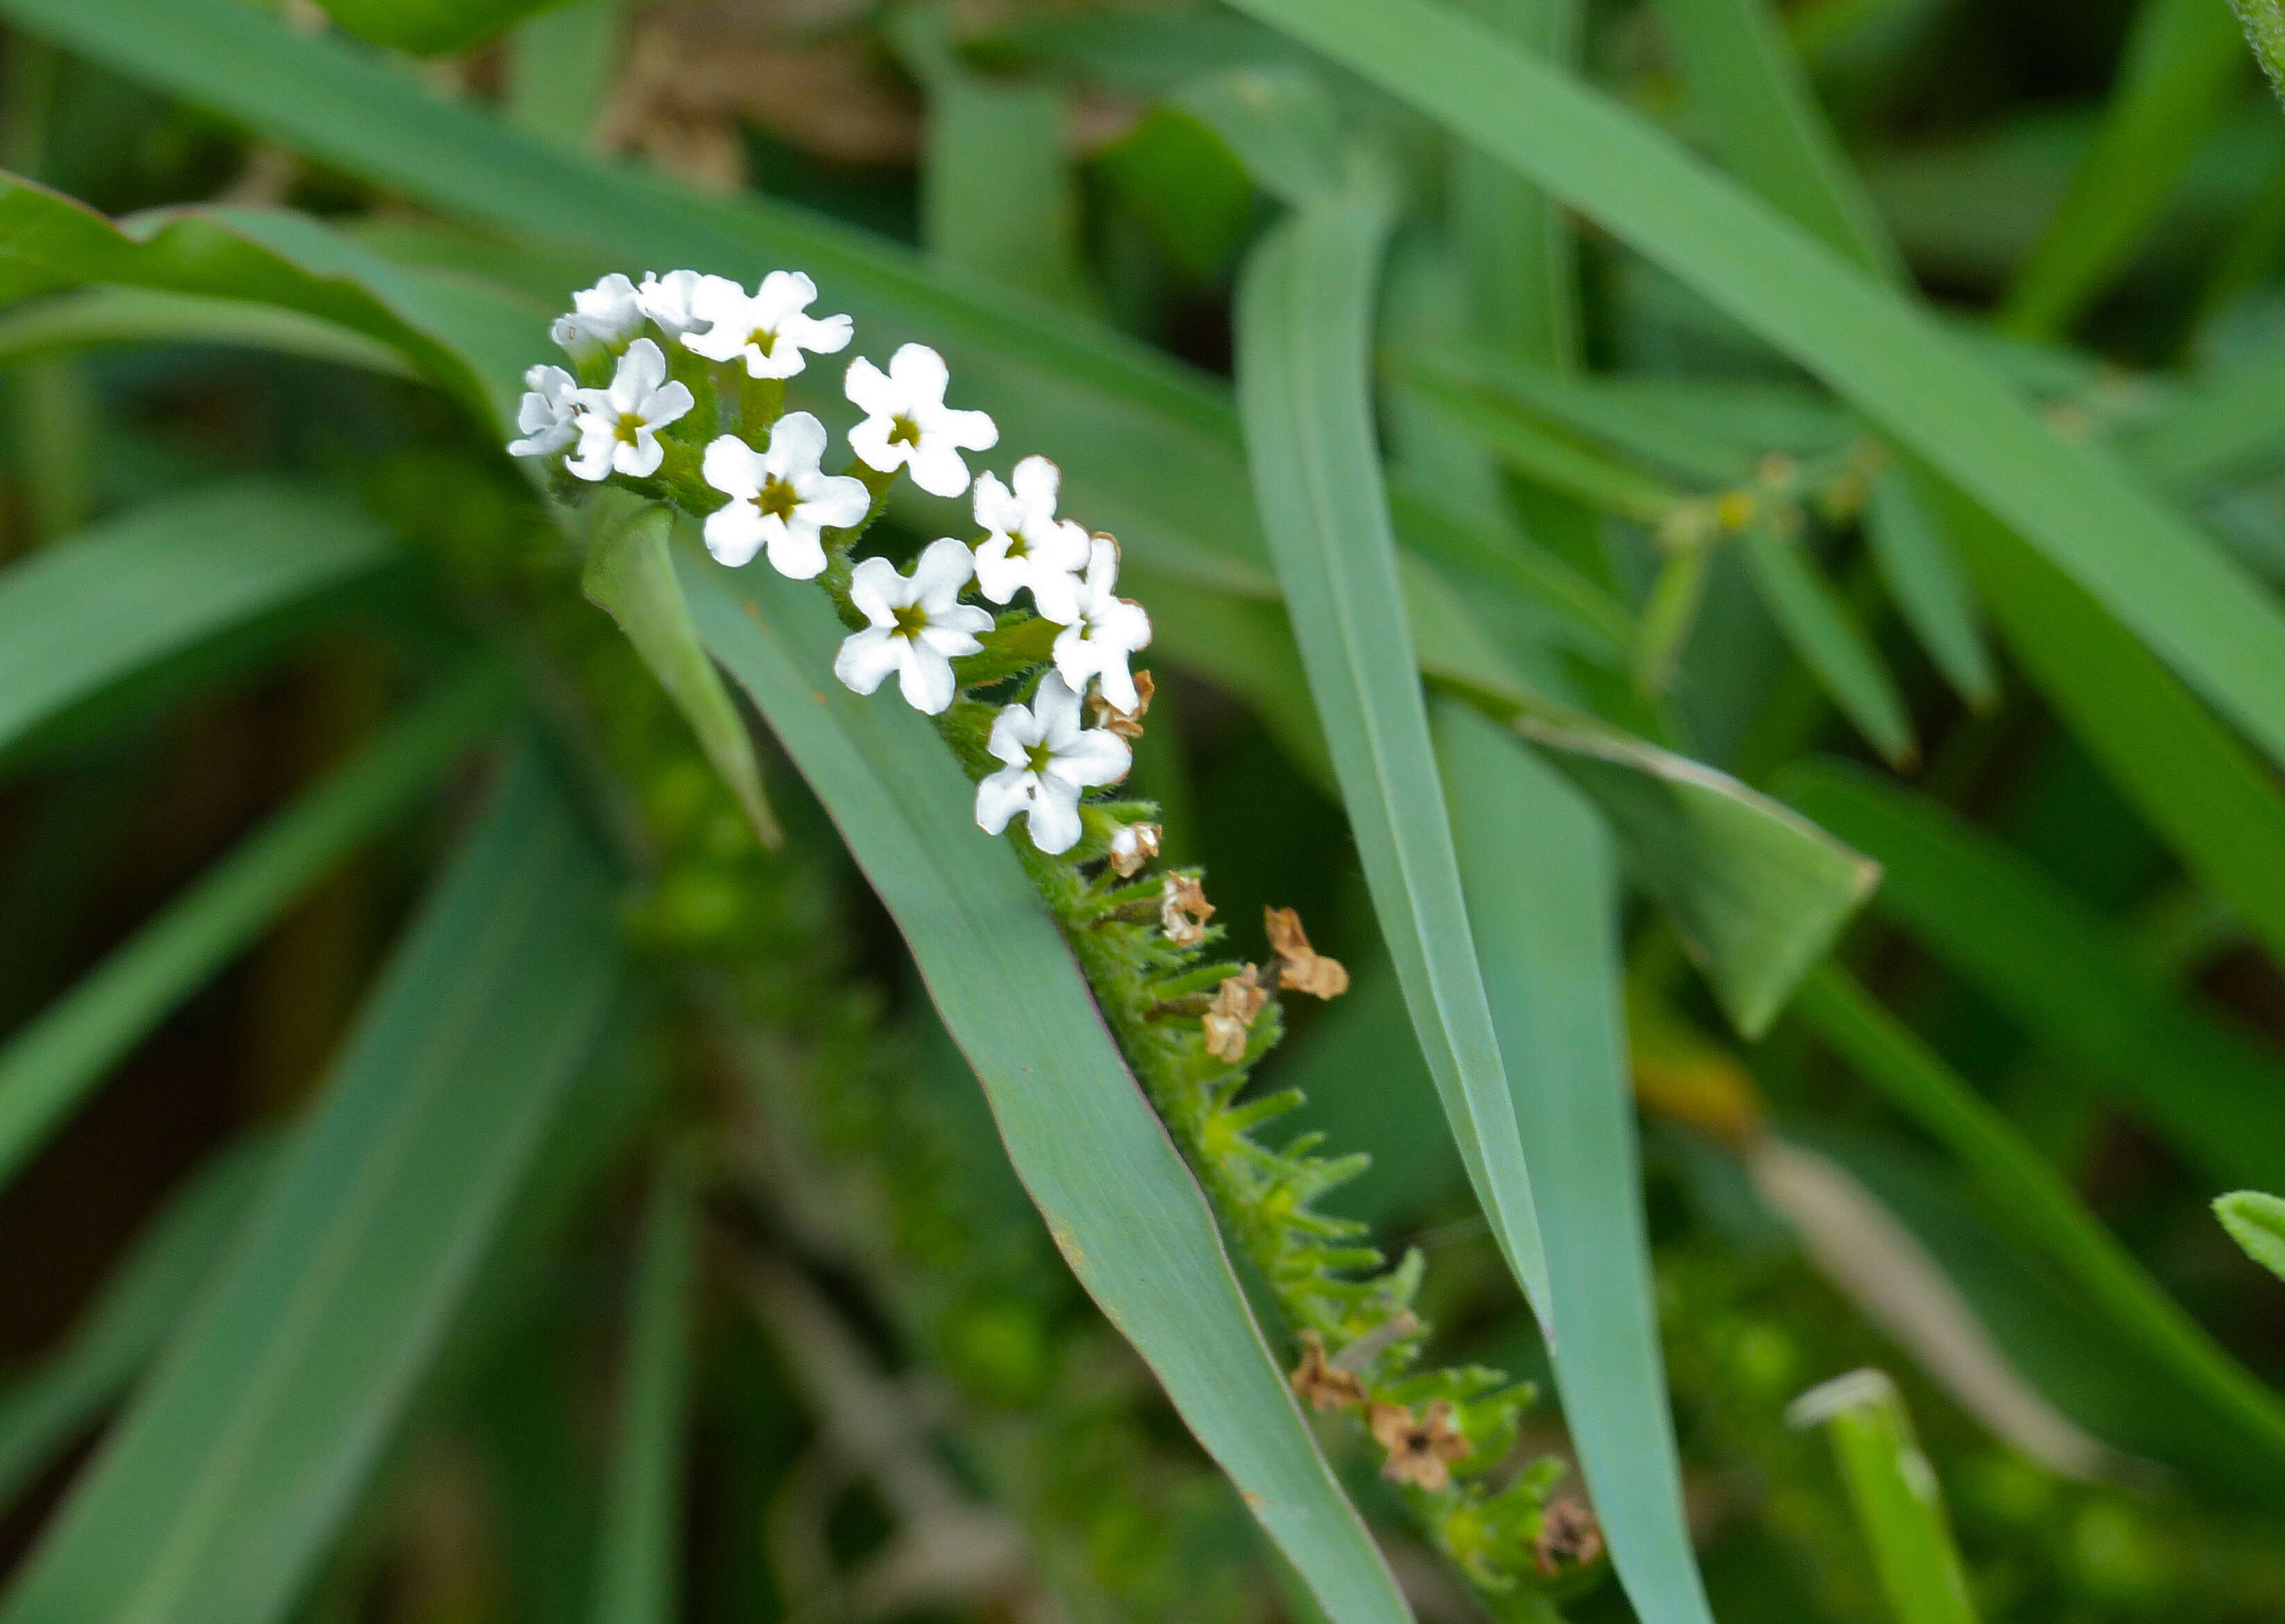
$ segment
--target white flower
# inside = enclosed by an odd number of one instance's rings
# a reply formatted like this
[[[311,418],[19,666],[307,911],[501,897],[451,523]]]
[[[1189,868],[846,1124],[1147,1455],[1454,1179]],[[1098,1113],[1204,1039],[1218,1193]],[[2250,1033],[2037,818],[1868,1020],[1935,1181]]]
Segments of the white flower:
[[[1134,713],[1140,698],[1127,664],[1128,655],[1148,646],[1152,636],[1149,616],[1140,604],[1114,595],[1119,554],[1115,541],[1099,535],[1092,539],[1090,562],[1078,590],[1075,618],[1056,637],[1052,650],[1056,669],[1075,692],[1084,692],[1089,677],[1101,677],[1103,697],[1119,711]]]
[[[611,383],[605,388],[577,389],[579,451],[566,465],[571,473],[589,481],[601,481],[615,472],[644,478],[659,469],[664,452],[656,431],[687,413],[695,404],[690,390],[679,381],[667,381],[664,356],[654,341],[638,338],[619,360]]]
[[[1008,603],[1018,590],[1029,589],[1038,612],[1048,620],[1068,624],[1077,618],[1078,573],[1088,566],[1089,553],[1088,535],[1080,524],[1055,517],[1061,476],[1057,467],[1043,456],[1026,458],[1013,469],[1013,491],[991,472],[979,475],[974,488],[974,515],[989,535],[977,549],[976,568],[978,588],[993,603]]]
[[[557,318],[551,330],[554,341],[577,361],[589,360],[607,351],[617,351],[640,331],[644,317],[635,287],[624,274],[612,272],[592,287],[574,294],[574,311]]]
[[[844,380],[847,397],[868,414],[849,435],[851,447],[868,466],[885,474],[908,466],[915,482],[923,490],[940,497],[957,497],[969,489],[970,474],[960,450],[986,451],[997,443],[998,430],[988,414],[977,411],[954,411],[943,404],[949,373],[940,355],[924,345],[907,343],[896,351],[886,374],[863,357],[852,363]]]
[[[512,456],[540,458],[563,450],[578,438],[577,381],[570,373],[557,366],[542,365],[531,367],[524,376],[527,390],[522,400],[517,423],[525,436],[509,443],[506,449]]]
[[[767,452],[757,452],[742,439],[726,435],[707,446],[702,468],[707,484],[734,498],[705,520],[704,535],[709,552],[721,563],[734,568],[747,564],[766,544],[773,568],[792,579],[808,580],[821,573],[827,564],[821,530],[856,525],[868,512],[872,498],[863,482],[852,477],[824,475],[819,463],[828,443],[828,431],[815,416],[797,412],[780,418],[772,429]]]
[[[973,557],[966,545],[947,537],[931,543],[920,556],[910,577],[900,575],[886,559],[868,558],[855,566],[850,590],[851,600],[872,624],[844,640],[835,663],[835,673],[852,691],[871,694],[891,671],[898,672],[903,697],[922,712],[935,716],[948,708],[957,688],[949,660],[981,650],[975,634],[993,625],[989,611],[956,601],[973,570]]]
[[[635,294],[640,313],[673,340],[705,326],[710,318],[696,312],[704,290],[717,287],[728,290],[733,296],[743,297],[737,284],[726,279],[684,269],[671,271],[663,278],[648,271]]]
[[[1072,849],[1081,835],[1079,799],[1086,788],[1114,783],[1127,773],[1133,758],[1128,742],[1104,729],[1082,727],[1080,695],[1052,671],[1040,681],[1032,706],[1008,704],[995,719],[987,747],[1006,766],[978,784],[976,805],[977,824],[988,834],[1000,835],[1017,812],[1026,812],[1029,836],[1040,851],[1053,856]]]
[[[740,285],[718,278],[708,279],[692,298],[693,322],[711,324],[706,333],[685,332],[681,341],[695,352],[722,362],[743,358],[750,376],[759,379],[785,379],[802,373],[805,368],[805,350],[827,355],[844,349],[853,334],[853,321],[845,314],[815,319],[805,312],[819,294],[813,280],[804,272],[773,271],[764,279],[757,294],[749,299]]]

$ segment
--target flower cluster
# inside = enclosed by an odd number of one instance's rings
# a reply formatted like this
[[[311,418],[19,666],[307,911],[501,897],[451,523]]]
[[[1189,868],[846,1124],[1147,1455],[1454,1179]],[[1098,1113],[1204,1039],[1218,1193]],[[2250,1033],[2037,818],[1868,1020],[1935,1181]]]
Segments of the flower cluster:
[[[1025,818],[1018,854],[1057,921],[1134,1071],[1301,1336],[1305,1354],[1294,1390],[1313,1408],[1350,1411],[1441,1547],[1488,1595],[1594,1560],[1590,1533],[1550,1515],[1551,1468],[1532,1468],[1495,1488],[1488,1475],[1507,1454],[1530,1391],[1480,1369],[1409,1372],[1426,1330],[1409,1309],[1420,1274],[1417,1252],[1392,1270],[1355,1223],[1316,1212],[1313,1203],[1362,1171],[1365,1157],[1321,1158],[1313,1134],[1273,1149],[1252,1135],[1301,1102],[1291,1091],[1239,1103],[1250,1070],[1282,1033],[1281,992],[1331,1000],[1347,990],[1347,971],[1313,946],[1292,910],[1268,910],[1268,962],[1201,963],[1222,930],[1195,871],[1141,877],[1159,853],[1161,833],[1149,803],[1088,801],[1127,776],[1154,695],[1150,672],[1130,668],[1153,632],[1142,607],[1118,594],[1119,544],[1060,514],[1061,473],[1042,456],[972,475],[967,455],[993,450],[999,431],[987,413],[948,406],[949,369],[932,349],[906,343],[883,369],[860,356],[845,369],[843,393],[858,412],[844,472],[825,471],[832,435],[815,414],[785,409],[786,381],[853,341],[850,318],[810,316],[818,290],[799,272],[772,272],[753,295],[728,279],[681,270],[635,282],[615,275],[580,293],[553,331],[572,365],[532,368],[511,453],[547,460],[569,498],[609,479],[701,519],[708,551],[731,569],[764,558],[785,577],[819,582],[848,628],[833,671],[852,692],[872,695],[894,674],[904,702],[932,718],[976,782],[974,820],[995,837]],[[975,536],[931,540],[906,569],[853,552],[901,474],[930,496],[971,496]]]
[[[802,272],[772,271],[753,295],[726,279],[681,269],[637,283],[617,273],[581,292],[552,332],[578,373],[545,365],[529,372],[513,455],[555,459],[569,479],[598,483],[617,475],[687,505],[703,491],[705,545],[721,564],[742,568],[759,556],[792,580],[819,579],[848,548],[900,471],[930,495],[955,498],[972,489],[966,453],[991,451],[999,434],[989,414],[946,404],[950,373],[939,354],[920,343],[901,346],[884,370],[860,356],[846,368],[844,395],[864,415],[846,436],[855,460],[850,473],[825,472],[830,434],[812,412],[782,411],[782,381],[805,373],[807,355],[838,354],[854,337],[849,316],[812,317],[818,289]],[[988,752],[1004,765],[978,786],[974,814],[980,828],[997,836],[1021,812],[1033,843],[1049,856],[1067,852],[1081,839],[1083,796],[1127,776],[1150,678],[1129,663],[1151,639],[1148,613],[1118,593],[1118,543],[1058,515],[1060,470],[1044,457],[1020,460],[1006,482],[989,470],[972,479],[976,540],[946,537],[929,545],[907,573],[878,556],[854,563],[841,596],[854,629],[835,660],[836,675],[852,691],[870,695],[893,673],[903,699],[928,716],[943,716],[962,687],[953,663],[981,653],[1003,618],[963,598],[971,592],[999,607],[1027,593],[1037,618],[1055,630],[1045,671],[1027,696],[1005,702],[990,728]],[[701,397],[740,402],[735,427],[686,444],[677,426],[727,414],[699,412]],[[1128,830],[1123,860],[1140,866],[1139,836]],[[1090,694],[1104,725],[1086,726]],[[776,390],[739,387],[740,376]]]

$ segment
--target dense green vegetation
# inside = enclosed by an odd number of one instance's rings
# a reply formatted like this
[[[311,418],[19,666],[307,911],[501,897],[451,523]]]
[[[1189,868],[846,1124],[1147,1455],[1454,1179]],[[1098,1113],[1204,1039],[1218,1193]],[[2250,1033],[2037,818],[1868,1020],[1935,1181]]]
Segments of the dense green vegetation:
[[[0,0],[0,1624],[932,1620],[2250,1624],[2285,1614],[2285,118],[2261,82],[2281,36],[2258,0]]]

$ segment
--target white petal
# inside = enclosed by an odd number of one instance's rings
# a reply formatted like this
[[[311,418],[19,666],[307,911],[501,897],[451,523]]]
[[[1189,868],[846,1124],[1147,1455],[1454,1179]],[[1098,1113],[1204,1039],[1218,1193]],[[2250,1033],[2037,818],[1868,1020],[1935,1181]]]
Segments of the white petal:
[[[769,472],[789,483],[796,482],[799,475],[816,472],[828,443],[828,432],[819,419],[806,412],[793,412],[781,416],[772,428],[766,465]]]
[[[1027,584],[1032,592],[1034,608],[1044,619],[1067,626],[1080,619],[1078,608],[1079,579],[1067,571],[1051,567],[1035,554],[1032,560]]]
[[[1076,788],[1051,774],[1039,780],[1039,788],[1027,817],[1027,832],[1037,849],[1048,855],[1060,855],[1076,844],[1083,829],[1078,808],[1079,793]]]
[[[905,401],[916,407],[940,405],[949,381],[948,370],[940,354],[926,345],[908,342],[899,349],[892,357],[888,373],[903,394]]]
[[[947,658],[959,657],[979,652],[983,647],[974,632],[991,629],[990,616],[979,608],[963,606],[952,610],[947,617],[937,619],[918,633],[918,640],[930,650]],[[945,621],[951,616],[960,617],[948,625]]]
[[[1009,537],[997,534],[978,545],[974,553],[975,577],[980,591],[988,600],[1000,604],[1009,603],[1017,592],[1027,585],[1033,573],[1026,560],[1008,558]]]
[[[813,279],[802,271],[774,271],[764,277],[753,302],[756,325],[773,333],[781,332],[786,318],[804,310],[818,295]]]
[[[867,466],[883,473],[891,472],[904,466],[913,447],[905,443],[890,441],[893,420],[888,416],[873,416],[864,420],[851,428],[847,438],[852,453]]]
[[[706,517],[703,529],[705,545],[716,561],[730,568],[740,568],[752,561],[765,541],[764,517],[750,502],[735,500]]]
[[[844,375],[844,392],[847,398],[871,417],[884,419],[895,416],[904,404],[904,389],[868,358],[860,357],[852,362]]]
[[[1087,531],[1078,523],[1067,520],[1056,522],[1041,534],[1032,537],[1032,551],[1044,566],[1075,577],[1087,567],[1090,554],[1091,540]]]
[[[764,457],[735,435],[721,435],[707,445],[702,463],[702,475],[710,487],[735,498],[750,499],[758,496],[762,489],[766,468]]]
[[[1019,703],[1004,705],[994,719],[986,747],[993,757],[1012,765],[1027,763],[1029,749],[1043,741],[1043,730],[1033,709]]]
[[[670,381],[649,394],[641,407],[647,428],[656,429],[678,420],[695,408],[695,399],[689,388],[679,381]]]
[[[1111,594],[1116,585],[1119,558],[1117,544],[1106,535],[1091,537],[1089,554],[1086,570],[1086,584],[1090,597],[1103,598]]]
[[[781,574],[796,580],[812,580],[824,570],[828,561],[817,526],[797,520],[789,522],[769,515],[764,520],[768,534],[768,550],[771,565]]]
[[[1112,784],[1124,778],[1132,766],[1132,750],[1128,741],[1103,728],[1088,728],[1066,749],[1056,749],[1051,762],[1051,773],[1079,785],[1095,786]]]
[[[725,362],[737,359],[748,349],[746,333],[750,330],[734,317],[718,320],[711,331],[685,333],[681,340],[685,347],[707,358]]]
[[[1139,702],[1139,695],[1123,654],[1106,650],[1097,657],[1096,665],[1103,698],[1118,710],[1132,712]]]
[[[1152,629],[1147,611],[1133,600],[1113,599],[1100,616],[1095,635],[1107,644],[1128,654],[1149,647],[1152,637]]]
[[[624,412],[640,411],[648,398],[666,381],[666,367],[664,354],[656,342],[645,337],[632,343],[618,362],[609,392],[613,404]]]
[[[614,455],[614,466],[617,471],[631,477],[646,478],[656,472],[663,460],[664,448],[657,436],[647,427],[639,430],[634,443],[617,442]]]
[[[932,416],[927,426],[932,437],[941,437],[951,444],[969,450],[980,451],[991,449],[998,443],[999,432],[993,418],[985,411],[945,411]]]
[[[953,537],[941,537],[930,543],[919,556],[913,571],[914,599],[928,609],[932,619],[940,619],[955,603],[959,593],[974,574],[974,555],[968,545]]]
[[[956,691],[956,683],[946,656],[915,639],[892,639],[899,656],[900,693],[909,704],[924,714],[934,716],[947,709]]]
[[[894,626],[896,608],[913,602],[911,584],[887,559],[876,557],[860,561],[853,568],[850,590],[852,603],[877,628]]]
[[[1022,528],[1025,506],[994,474],[987,470],[976,475],[972,511],[977,524],[988,532],[1004,535]]]
[[[956,449],[940,437],[924,435],[920,444],[912,448],[908,466],[913,482],[923,490],[941,498],[957,498],[968,489],[970,479],[968,467]]]
[[[566,468],[578,478],[598,482],[608,478],[612,470],[615,452],[618,443],[612,426],[597,418],[583,416],[579,424],[580,438],[577,455],[566,462]]]
[[[876,626],[847,636],[837,651],[834,667],[836,676],[850,689],[860,694],[872,694],[891,672],[899,670],[906,641]]]
[[[848,346],[853,336],[853,319],[844,313],[819,318],[798,313],[789,318],[781,332],[786,341],[805,350],[821,355],[838,353]]]
[[[1040,724],[1040,741],[1048,743],[1053,752],[1059,753],[1078,737],[1081,726],[1080,686],[1067,683],[1060,675],[1051,672],[1040,679],[1033,701]]]
[[[750,376],[758,379],[786,380],[805,371],[805,359],[799,347],[780,337],[766,356],[758,343],[749,343],[744,351],[747,370]]]
[[[860,523],[871,508],[871,494],[862,482],[853,477],[838,475],[812,479],[797,483],[800,515],[806,521],[825,528],[846,528]]]
[[[1035,781],[1032,773],[1023,766],[1014,765],[983,780],[978,786],[975,811],[977,823],[986,834],[1000,836],[1016,813],[1027,810],[1033,800]]]

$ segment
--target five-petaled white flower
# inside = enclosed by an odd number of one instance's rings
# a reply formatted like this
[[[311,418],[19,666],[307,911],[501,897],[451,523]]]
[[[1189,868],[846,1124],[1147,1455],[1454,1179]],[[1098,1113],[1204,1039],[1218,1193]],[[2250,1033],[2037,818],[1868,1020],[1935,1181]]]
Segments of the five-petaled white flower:
[[[611,383],[606,388],[577,390],[579,451],[565,466],[573,475],[592,481],[601,481],[614,472],[644,478],[657,471],[664,453],[656,431],[690,412],[695,403],[690,390],[679,381],[667,381],[665,357],[656,343],[647,338],[636,340],[619,360]]]
[[[640,331],[644,317],[636,287],[624,274],[614,272],[602,278],[594,286],[574,294],[574,310],[556,319],[550,332],[554,341],[577,361],[584,362],[608,351],[617,351]]]
[[[1149,645],[1152,635],[1149,616],[1140,604],[1114,595],[1119,558],[1116,543],[1106,535],[1093,537],[1088,570],[1078,589],[1075,618],[1056,636],[1052,653],[1057,671],[1075,692],[1084,694],[1089,677],[1101,677],[1103,697],[1117,710],[1133,713],[1140,698],[1127,663],[1129,655]]]
[[[796,580],[813,579],[827,567],[821,530],[857,525],[870,509],[871,495],[860,479],[823,475],[819,464],[828,443],[828,431],[813,414],[797,412],[780,418],[772,428],[767,452],[758,452],[743,440],[728,435],[716,439],[705,451],[702,470],[708,484],[734,499],[705,519],[704,537],[711,554],[726,566],[742,567],[766,545],[771,564],[780,573]]]
[[[648,271],[635,294],[640,312],[672,340],[705,326],[710,319],[697,310],[703,291],[717,287],[728,290],[733,296],[743,296],[737,284],[719,276],[703,275],[689,269],[671,271],[664,277]]]
[[[1129,743],[1104,729],[1082,727],[1080,697],[1057,675],[1050,671],[1040,683],[1032,706],[1010,704],[1002,709],[993,726],[987,749],[1007,765],[978,785],[976,821],[987,834],[1001,835],[1016,812],[1026,812],[1030,837],[1041,852],[1055,856],[1072,849],[1082,834],[1079,801],[1086,788],[1114,783],[1126,775],[1133,762]]]
[[[738,284],[715,277],[695,290],[691,309],[695,322],[711,324],[706,332],[686,332],[681,341],[696,353],[722,362],[743,358],[749,375],[758,379],[786,379],[805,370],[805,352],[836,354],[849,344],[854,324],[847,314],[816,318],[805,314],[819,291],[805,272],[772,271],[750,299]]]
[[[578,438],[577,379],[559,366],[542,365],[530,367],[524,375],[527,391],[522,397],[517,420],[524,437],[508,443],[509,454],[520,457],[542,457],[564,450]]]
[[[958,595],[973,573],[973,555],[966,545],[947,537],[933,542],[922,553],[910,577],[901,576],[885,558],[868,558],[855,566],[850,589],[850,600],[871,624],[844,639],[835,662],[836,676],[860,695],[874,693],[891,671],[898,672],[902,696],[923,714],[937,715],[948,707],[957,689],[950,658],[978,652],[982,646],[974,634],[990,629],[993,623],[988,610],[958,603]]]
[[[976,553],[977,582],[983,594],[993,603],[1008,603],[1018,590],[1029,589],[1040,616],[1066,625],[1077,619],[1079,574],[1089,562],[1089,540],[1087,531],[1074,522],[1055,517],[1061,478],[1058,467],[1045,457],[1033,456],[1019,462],[1013,470],[1013,491],[990,471],[978,475],[974,491],[975,521],[989,533]]]
[[[852,363],[845,378],[846,396],[868,415],[848,435],[852,448],[867,465],[884,474],[907,467],[920,489],[940,497],[957,497],[969,489],[970,475],[961,450],[986,451],[997,443],[998,429],[987,412],[950,410],[943,404],[949,373],[940,354],[924,345],[907,343],[894,354],[886,374],[864,357]]]

